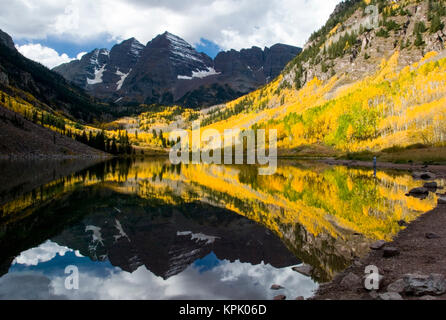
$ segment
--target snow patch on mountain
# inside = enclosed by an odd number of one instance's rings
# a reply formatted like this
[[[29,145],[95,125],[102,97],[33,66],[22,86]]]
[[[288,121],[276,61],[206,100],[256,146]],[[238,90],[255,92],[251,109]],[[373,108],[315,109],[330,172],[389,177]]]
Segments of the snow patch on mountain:
[[[145,47],[145,46],[135,39],[131,44],[130,53],[137,57],[139,57],[140,56],[142,52]]]
[[[178,231],[177,234],[177,236],[191,236],[191,240],[198,242],[206,242],[207,245],[214,243],[216,239],[220,239],[219,237],[206,235],[202,233],[193,233],[190,231],[186,231],[182,232]]]
[[[194,78],[200,78],[200,79],[215,75],[218,75],[222,73],[216,71],[214,68],[210,67],[209,67],[205,70],[197,70],[192,72],[192,76],[177,75],[179,76],[177,78],[181,80],[191,80]]]
[[[117,87],[116,90],[119,91],[122,87],[125,80],[129,75],[131,73],[132,69],[126,74],[120,71],[118,67],[118,70],[116,71],[116,75],[120,76],[122,78],[116,83]]]
[[[106,49],[96,49],[93,53],[90,59],[90,63],[94,68],[94,77],[93,79],[87,78],[87,84],[90,85],[98,84],[103,82],[102,78],[105,70],[106,64],[102,65],[99,62],[99,55],[104,55],[109,56],[109,51]]]
[[[202,59],[200,57],[192,46],[184,40],[172,34],[167,32],[166,34],[166,38],[170,43],[170,48],[173,55],[180,58],[181,59],[192,60],[203,63]]]
[[[203,63],[203,61],[199,58],[193,55],[186,52],[176,51],[172,51],[173,54],[180,57],[184,59],[192,60]]]
[[[110,55],[110,54],[109,50],[105,49],[95,49],[90,59],[90,64],[96,67],[100,67],[99,59],[99,55],[103,55],[109,57]]]
[[[120,222],[116,218],[115,222],[115,226],[119,233],[119,235],[115,235],[114,238],[115,238],[115,242],[120,239],[123,238],[127,238],[127,239],[130,243],[130,238],[128,236],[125,232]]]
[[[109,57],[110,55],[110,51],[106,49],[102,49],[101,51],[100,49],[100,54],[104,55]]]
[[[87,83],[90,85],[98,84],[103,82],[103,81],[102,77],[106,67],[106,64],[101,67],[102,68],[96,69],[95,68],[94,77],[95,75],[94,79],[91,79],[87,78]]]
[[[100,243],[103,247],[104,245],[104,239],[102,238],[101,229],[102,228],[90,225],[85,227],[85,232],[93,231],[92,238],[93,243]]]

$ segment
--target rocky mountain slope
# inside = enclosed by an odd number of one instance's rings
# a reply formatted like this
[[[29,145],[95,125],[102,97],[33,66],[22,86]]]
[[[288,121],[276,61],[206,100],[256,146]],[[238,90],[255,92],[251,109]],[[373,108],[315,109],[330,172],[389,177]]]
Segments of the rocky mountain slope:
[[[181,38],[170,33],[165,32],[152,40],[145,46],[133,38],[116,45],[109,51],[105,49],[97,49],[82,57],[82,59],[58,66],[54,70],[95,96],[119,104],[134,102],[150,104],[154,103],[165,104],[172,104],[176,103],[189,107],[207,106],[231,100],[258,88],[276,77],[287,63],[300,52],[300,48],[281,44],[277,44],[263,50],[257,47],[235,51],[222,52],[213,60],[205,54],[197,52],[191,45]]]
[[[395,51],[399,51],[398,69],[418,61],[429,51],[443,51],[446,34],[444,22],[446,13],[445,1],[439,0],[427,0],[423,1],[407,0],[388,0],[380,1],[348,0],[340,3],[332,14],[324,27],[312,35],[304,48],[304,52],[290,62],[285,71],[283,83],[287,85],[293,85],[299,88],[315,77],[321,80],[326,80],[335,75],[346,74],[351,82],[377,71],[383,58],[389,58]]]
[[[282,73],[274,81],[258,90],[213,110],[204,117],[205,124],[221,131],[229,127],[278,129],[278,145],[284,154],[291,155],[310,149],[319,154],[328,154],[332,152],[363,152],[368,153],[410,147],[416,145],[443,147],[446,142],[446,84],[446,53],[444,47],[446,31],[446,3],[442,0],[417,1],[413,0],[346,0],[339,4],[325,25],[311,36],[301,53],[287,65]]]

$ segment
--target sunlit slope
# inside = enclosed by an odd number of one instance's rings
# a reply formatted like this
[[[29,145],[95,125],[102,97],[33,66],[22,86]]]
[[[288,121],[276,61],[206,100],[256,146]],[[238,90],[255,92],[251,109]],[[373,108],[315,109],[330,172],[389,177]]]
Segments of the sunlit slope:
[[[299,90],[285,88],[279,89],[281,81],[280,77],[266,87],[227,104],[226,109],[233,110],[242,104],[241,112],[231,116],[227,119],[208,124],[207,128],[215,128],[221,131],[228,128],[256,128],[277,129],[279,138],[278,148],[290,149],[305,145],[318,144],[325,145],[343,151],[361,151],[366,150],[377,151],[397,145],[404,146],[419,143],[444,147],[446,139],[446,57],[435,52],[430,52],[420,61],[398,71],[398,51],[388,60],[383,60],[378,72],[354,83],[346,83],[343,75],[335,76],[324,82],[315,78]]]

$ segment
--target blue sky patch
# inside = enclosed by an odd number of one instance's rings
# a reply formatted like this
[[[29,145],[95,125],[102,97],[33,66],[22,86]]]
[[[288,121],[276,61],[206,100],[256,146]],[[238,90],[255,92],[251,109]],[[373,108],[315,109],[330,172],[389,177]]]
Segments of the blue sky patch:
[[[210,254],[203,258],[195,261],[193,265],[194,267],[199,269],[199,273],[203,273],[211,270],[218,266],[221,262],[215,254],[216,253],[212,252]]]
[[[217,54],[223,50],[215,43],[209,40],[202,38],[201,37],[200,43],[196,44],[196,49],[198,52],[202,52],[205,53],[213,59],[214,59]]]

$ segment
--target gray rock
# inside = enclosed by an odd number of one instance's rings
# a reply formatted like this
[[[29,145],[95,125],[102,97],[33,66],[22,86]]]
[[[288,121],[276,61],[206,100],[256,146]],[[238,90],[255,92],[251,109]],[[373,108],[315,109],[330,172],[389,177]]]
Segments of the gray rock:
[[[350,272],[343,278],[340,284],[343,287],[348,289],[352,289],[358,287],[360,284],[361,278],[353,273],[351,272]]]
[[[292,270],[306,276],[311,276],[313,269],[313,267],[309,265],[303,264],[301,266],[293,267]]]
[[[295,300],[302,301],[306,300],[305,299],[303,296],[299,296],[298,298],[297,296]]]
[[[359,260],[355,260],[353,263],[353,265],[357,267],[361,267],[363,265]]]
[[[420,178],[424,180],[431,180],[436,178],[436,175],[432,173],[428,172],[425,172],[421,174]]]
[[[9,84],[9,79],[7,75],[8,74],[6,74],[2,72],[0,72],[0,84],[2,84],[6,86],[10,85]]]
[[[415,188],[409,191],[409,195],[427,195],[429,194],[429,190],[427,188],[423,187],[418,187],[420,188]]]
[[[273,284],[270,289],[273,290],[280,290],[285,288],[281,286],[276,284]]]
[[[275,296],[274,299],[275,300],[286,300],[286,296],[284,295],[277,295],[279,296]]]
[[[424,188],[431,189],[437,189],[438,187],[438,186],[437,182],[429,182],[424,184]]]
[[[395,300],[403,300],[402,296],[398,293],[394,292],[385,292],[387,293],[379,294],[378,296],[380,300],[386,300],[384,301]]]
[[[380,250],[386,245],[386,241],[382,240],[380,240],[376,242],[371,245],[370,244],[370,249],[375,250]]]
[[[374,290],[370,292],[369,295],[371,299],[375,300],[379,299],[379,297],[378,293]]]
[[[432,180],[436,178],[436,175],[432,173],[428,172],[416,172],[412,174],[415,179]]]
[[[438,204],[446,204],[446,196],[441,196],[439,197],[438,198]]]
[[[405,291],[406,285],[405,281],[402,279],[400,279],[388,285],[387,290],[389,292],[393,292],[401,294],[402,293]]]
[[[411,295],[419,296],[430,295],[441,295],[446,293],[446,280],[444,276],[440,274],[432,274],[428,275],[418,274],[407,274],[403,278],[406,286],[405,289],[405,293]]]
[[[425,236],[427,239],[437,239],[441,238],[440,236],[434,233],[426,233]]]
[[[399,250],[397,248],[393,247],[385,247],[383,251],[383,257],[385,258],[389,258],[394,257],[400,254]]]

